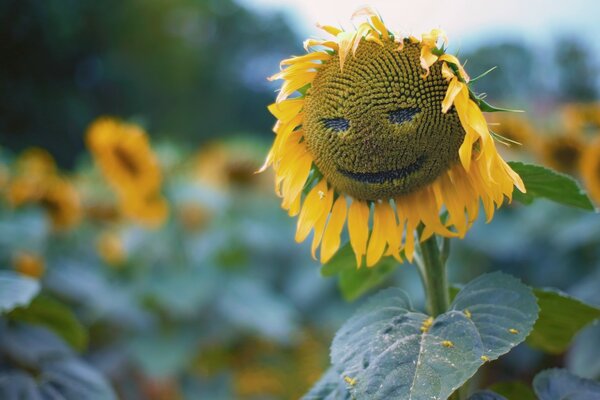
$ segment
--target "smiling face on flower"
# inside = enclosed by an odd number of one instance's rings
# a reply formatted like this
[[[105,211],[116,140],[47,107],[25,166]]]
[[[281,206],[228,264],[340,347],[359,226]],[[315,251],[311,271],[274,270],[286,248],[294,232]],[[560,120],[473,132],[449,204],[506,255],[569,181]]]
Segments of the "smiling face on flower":
[[[458,161],[458,150],[464,140],[464,132],[456,112],[442,113],[441,106],[449,84],[443,79],[439,64],[433,66],[427,79],[422,78],[423,70],[420,64],[420,47],[407,41],[400,52],[397,43],[389,43],[384,46],[368,42],[361,45],[355,55],[347,60],[341,70],[338,58],[333,58],[324,65],[315,79],[306,97],[304,131],[307,146],[321,172],[337,190],[359,199],[375,200],[409,193],[432,182],[453,163]]]

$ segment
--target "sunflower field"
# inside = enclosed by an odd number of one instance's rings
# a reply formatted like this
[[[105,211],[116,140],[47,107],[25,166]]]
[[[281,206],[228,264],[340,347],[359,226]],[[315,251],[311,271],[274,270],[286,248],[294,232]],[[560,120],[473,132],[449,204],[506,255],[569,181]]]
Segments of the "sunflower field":
[[[0,3],[0,364],[0,400],[58,399],[71,400],[234,400],[446,400],[600,400],[600,59],[592,56],[593,36],[559,35],[545,46],[497,36],[461,49],[433,17],[428,31],[409,31],[388,22],[404,15],[403,9],[383,2],[322,18],[308,39],[292,13],[250,0],[54,1],[8,0]]]

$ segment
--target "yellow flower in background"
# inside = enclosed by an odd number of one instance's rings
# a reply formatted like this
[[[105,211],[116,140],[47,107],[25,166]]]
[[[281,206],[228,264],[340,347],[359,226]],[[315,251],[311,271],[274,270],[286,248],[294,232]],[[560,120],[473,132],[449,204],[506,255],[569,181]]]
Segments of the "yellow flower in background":
[[[512,150],[518,151],[523,150],[530,150],[537,146],[538,135],[530,122],[526,119],[517,115],[509,113],[493,113],[488,120],[489,129],[500,136],[499,140],[504,141],[507,146]]]
[[[96,242],[96,249],[101,259],[109,265],[116,266],[122,265],[126,258],[126,253],[123,241],[120,235],[113,232],[103,232],[98,238]]]
[[[562,113],[563,122],[569,133],[574,134],[579,134],[587,128],[600,129],[600,103],[573,103],[563,106]]]
[[[62,230],[69,229],[75,226],[80,222],[82,215],[82,208],[79,194],[74,186],[71,182],[64,178],[56,176],[49,179],[46,185],[44,193],[39,202],[47,212],[55,229]]]
[[[585,148],[580,160],[579,167],[579,171],[589,194],[596,203],[600,205],[600,139],[597,140]]]
[[[24,275],[34,278],[40,278],[44,275],[45,269],[45,264],[43,259],[37,255],[29,252],[22,251],[14,254],[12,261],[12,263],[14,270]]]
[[[177,217],[183,227],[190,232],[202,230],[209,222],[213,215],[213,213],[210,209],[194,202],[190,201],[177,206]]]
[[[255,146],[252,142],[217,142],[205,144],[200,150],[193,160],[197,177],[202,182],[216,188],[223,189],[229,188],[233,186],[248,186],[262,183],[262,178],[253,173],[260,165],[261,162],[257,152],[252,151]]]
[[[152,194],[142,195],[142,196],[134,194],[129,195],[125,194],[121,197],[122,212],[124,216],[133,220],[149,228],[158,228],[165,222],[169,214],[169,205],[165,198],[159,193],[150,193]]]
[[[158,191],[161,185],[162,177],[158,160],[152,150],[146,133],[137,125],[122,122],[112,118],[105,117],[98,119],[91,124],[87,131],[86,140],[88,147],[106,179],[117,192],[132,192],[149,193]]]
[[[53,228],[57,230],[63,230],[72,228],[80,222],[82,214],[82,208],[79,193],[69,179],[59,175],[52,156],[44,149],[32,148],[25,151],[16,161],[15,172],[9,184],[7,192],[7,198],[12,207],[19,207],[28,204],[38,204],[46,211],[52,223]]]
[[[31,148],[24,151],[16,161],[14,175],[9,182],[6,195],[8,201],[14,208],[24,204],[38,201],[44,195],[47,180],[57,174],[57,169],[53,158],[46,150],[39,148]]]
[[[581,137],[570,135],[563,135],[559,136],[544,137],[539,147],[539,156],[542,163],[564,173],[574,173],[578,167],[580,158],[584,148],[584,143]]]
[[[99,166],[105,178],[117,192],[123,215],[144,225],[151,228],[156,228],[163,224],[167,217],[169,208],[166,200],[161,194],[162,175],[158,160],[150,145],[147,134],[137,125],[125,123],[111,118],[104,117],[96,120],[88,129],[86,140],[94,159]]]
[[[283,70],[270,78],[283,80],[276,102],[268,108],[278,120],[274,128],[276,137],[262,170],[271,165],[275,172],[275,190],[283,198],[282,206],[292,216],[298,216],[296,241],[304,241],[313,230],[312,254],[320,247],[320,261],[326,263],[338,250],[345,224],[359,267],[365,255],[367,266],[374,266],[383,255],[391,255],[401,262],[400,250],[412,261],[415,247],[414,231],[420,223],[425,227],[419,240],[425,240],[434,233],[447,237],[464,236],[478,215],[480,200],[489,221],[506,198],[510,201],[514,185],[524,192],[522,180],[498,154],[486,121],[467,84],[469,78],[457,58],[444,52],[438,43],[445,36],[437,29],[418,38],[402,38],[387,29],[378,15],[368,8],[358,10],[353,17],[363,19],[351,33],[329,25],[321,28],[334,37],[327,40],[306,40],[304,48],[315,50],[280,62]],[[444,209],[448,214],[447,220],[440,217]]]

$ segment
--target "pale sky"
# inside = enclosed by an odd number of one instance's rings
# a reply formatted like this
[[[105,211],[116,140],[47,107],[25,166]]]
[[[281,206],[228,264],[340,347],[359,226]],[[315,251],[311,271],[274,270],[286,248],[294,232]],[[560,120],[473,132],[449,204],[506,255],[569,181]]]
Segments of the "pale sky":
[[[366,2],[362,0],[237,0],[241,3],[261,11],[278,9],[286,12],[291,21],[296,21],[296,28],[302,34],[310,36],[324,36],[314,26],[316,22],[326,24],[348,26],[349,18],[359,6],[367,4],[375,8],[381,15],[384,21],[392,30],[417,36],[434,28],[441,28],[448,34],[452,48],[467,47],[499,38],[523,39],[531,43],[541,42],[544,46],[561,34],[569,34],[585,37],[586,41],[595,48],[595,53],[600,51],[600,0],[570,0],[566,1],[534,0],[431,0],[427,1],[411,0],[373,0]]]

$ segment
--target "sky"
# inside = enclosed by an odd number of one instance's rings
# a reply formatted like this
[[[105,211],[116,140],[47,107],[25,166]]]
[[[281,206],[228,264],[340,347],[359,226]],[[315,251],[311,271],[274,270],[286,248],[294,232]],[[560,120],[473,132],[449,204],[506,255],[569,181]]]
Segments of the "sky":
[[[384,22],[395,31],[417,36],[434,28],[442,28],[447,34],[454,48],[467,48],[488,42],[506,38],[547,45],[560,35],[575,35],[583,37],[595,48],[594,53],[600,53],[600,22],[600,0],[570,0],[566,1],[536,0],[452,0],[430,0],[426,1],[414,0],[372,0],[367,3],[363,0],[238,0],[243,4],[264,12],[275,10],[283,10],[295,24],[295,28],[303,35],[323,37],[322,33],[315,27],[315,23],[346,26],[351,15],[358,7],[367,4],[375,8],[383,18]]]

